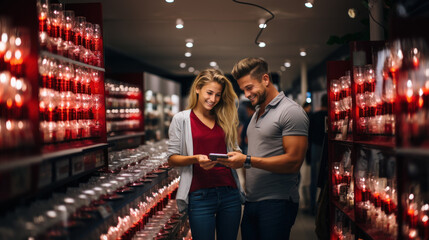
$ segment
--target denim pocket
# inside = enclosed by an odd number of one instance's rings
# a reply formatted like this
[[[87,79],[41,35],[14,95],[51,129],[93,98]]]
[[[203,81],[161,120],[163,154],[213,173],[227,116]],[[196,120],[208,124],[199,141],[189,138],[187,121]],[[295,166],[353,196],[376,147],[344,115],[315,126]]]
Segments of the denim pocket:
[[[208,193],[204,190],[198,190],[196,191],[195,191],[189,194],[189,200],[190,202],[195,201],[197,201],[204,200],[207,194]]]

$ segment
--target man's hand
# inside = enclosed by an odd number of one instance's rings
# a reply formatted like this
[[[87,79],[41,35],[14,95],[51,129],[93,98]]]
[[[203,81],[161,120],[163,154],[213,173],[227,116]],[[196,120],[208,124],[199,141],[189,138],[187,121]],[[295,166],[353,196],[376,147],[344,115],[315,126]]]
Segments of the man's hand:
[[[243,154],[238,152],[230,152],[226,155],[228,155],[228,159],[219,158],[218,161],[220,163],[228,167],[235,169],[242,168],[244,164],[245,158],[246,160],[246,155]]]

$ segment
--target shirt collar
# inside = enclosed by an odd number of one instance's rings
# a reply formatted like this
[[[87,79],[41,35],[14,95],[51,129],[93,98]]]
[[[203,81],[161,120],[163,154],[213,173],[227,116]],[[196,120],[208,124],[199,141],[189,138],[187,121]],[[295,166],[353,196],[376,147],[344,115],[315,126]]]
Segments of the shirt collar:
[[[279,104],[281,100],[285,98],[284,92],[280,92],[275,98],[271,100],[269,104],[267,105],[266,109],[270,108],[274,108]],[[259,111],[260,107],[260,105],[257,105],[255,108],[256,111]]]

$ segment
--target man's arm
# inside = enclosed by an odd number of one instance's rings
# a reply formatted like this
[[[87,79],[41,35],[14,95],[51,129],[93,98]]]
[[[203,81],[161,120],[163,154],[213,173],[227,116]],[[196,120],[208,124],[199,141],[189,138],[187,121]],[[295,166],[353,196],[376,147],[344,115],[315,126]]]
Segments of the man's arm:
[[[308,143],[308,139],[307,136],[283,136],[282,139],[284,151],[285,153],[281,155],[270,157],[264,158],[255,156],[251,156],[251,165],[253,168],[257,168],[265,170],[276,173],[295,173],[299,172],[300,168],[305,157],[306,152]],[[247,156],[240,153],[232,152],[228,153],[230,157],[224,160],[217,160],[221,163],[232,168],[242,168],[246,157]]]

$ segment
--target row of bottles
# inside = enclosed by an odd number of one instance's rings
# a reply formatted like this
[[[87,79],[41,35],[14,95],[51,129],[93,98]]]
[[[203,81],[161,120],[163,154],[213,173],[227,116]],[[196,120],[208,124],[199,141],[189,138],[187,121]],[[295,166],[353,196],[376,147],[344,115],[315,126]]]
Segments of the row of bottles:
[[[142,92],[140,88],[136,86],[109,79],[107,79],[105,83],[106,101],[106,116],[107,134],[114,135],[122,131],[139,130],[142,126],[142,117],[143,119],[141,108],[142,96]]]
[[[111,153],[112,156],[119,156],[118,160],[110,161],[114,166],[116,161],[121,162],[121,166],[110,172],[110,167],[94,174],[86,180],[68,187],[63,191],[53,192],[48,199],[36,199],[29,204],[18,206],[0,218],[2,229],[20,229],[20,231],[0,231],[0,239],[22,239],[26,238],[43,239],[56,239],[71,238],[79,229],[84,229],[86,225],[107,218],[114,220],[105,223],[110,224],[115,223],[109,228],[104,224],[96,225],[97,229],[90,230],[99,238],[110,233],[115,235],[115,239],[123,235],[137,222],[143,227],[141,220],[145,218],[145,223],[158,212],[166,208],[168,201],[173,198],[178,185],[178,172],[174,170],[166,171],[166,154],[160,151],[166,150],[165,141],[155,145],[143,145],[137,148]],[[114,204],[122,200],[126,201],[127,195],[141,189],[149,184],[151,188],[143,192],[131,202],[112,212],[114,207],[119,207]],[[167,173],[165,178],[158,179],[159,174]],[[156,185],[151,183],[157,181]]]
[[[53,59],[43,55],[39,59],[39,101],[40,129],[42,142],[47,143],[51,143],[68,141],[100,136],[101,129],[100,116],[102,107],[104,103],[103,97],[97,87],[100,81],[100,71],[84,67],[67,62]]]
[[[27,28],[12,25],[11,21],[8,17],[0,15],[0,152],[11,150],[34,145],[35,143],[32,124],[34,124],[30,121],[28,104],[31,99],[32,93],[31,83],[29,81],[25,69],[27,63],[26,60],[30,52],[30,40]]]
[[[48,50],[53,53],[61,55],[74,60],[99,67],[102,67],[102,37],[100,25],[88,22],[84,16],[75,16],[74,10],[64,10],[64,5],[60,3],[51,3],[47,0],[38,0],[37,4],[39,21],[39,38],[42,49]]]

